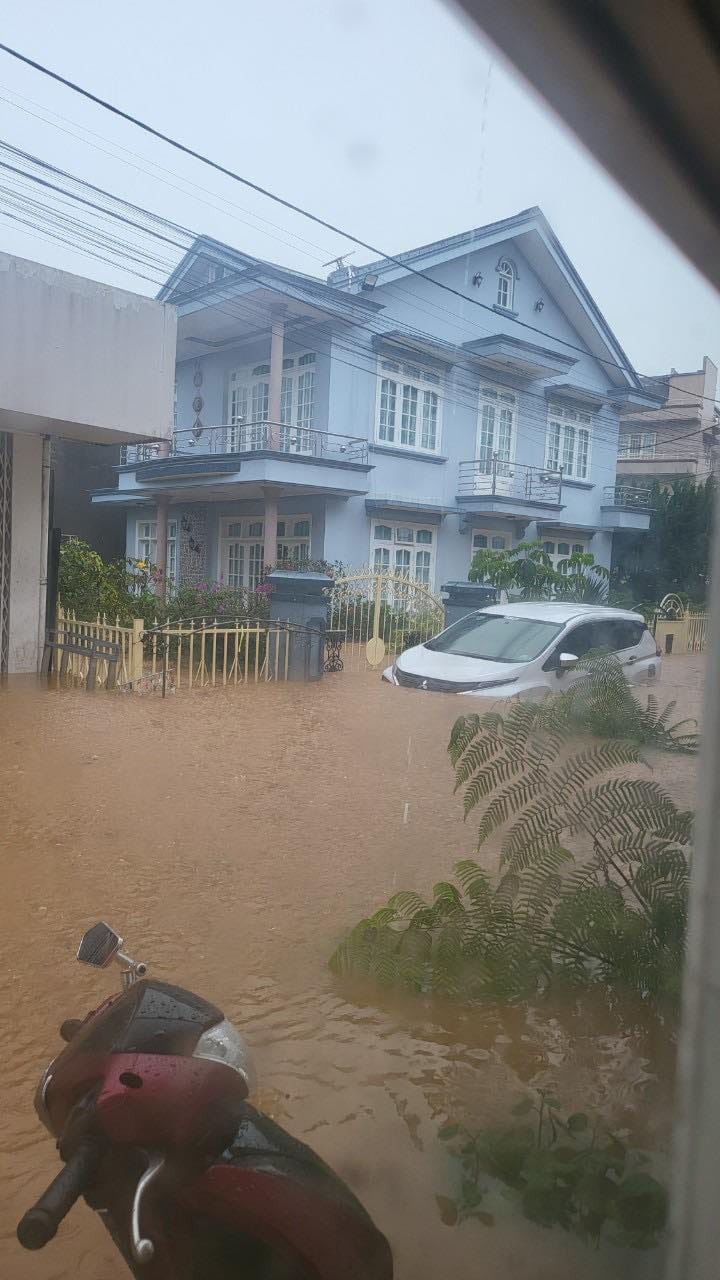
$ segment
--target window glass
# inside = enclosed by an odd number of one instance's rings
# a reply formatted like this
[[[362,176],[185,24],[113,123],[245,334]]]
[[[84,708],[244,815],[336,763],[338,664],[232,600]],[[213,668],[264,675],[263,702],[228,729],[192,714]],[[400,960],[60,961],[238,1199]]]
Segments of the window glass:
[[[380,360],[380,372],[398,374],[398,379],[381,376],[377,411],[376,438],[381,442],[426,452],[436,452],[439,445],[441,399],[438,391],[429,389],[428,383],[435,388],[441,385],[440,375],[415,364],[385,359]]]
[[[285,537],[286,523],[284,520],[278,520],[276,528],[277,536],[283,538]],[[252,525],[250,531],[252,534]]]
[[[392,531],[391,527],[383,525],[375,525],[375,538],[379,540],[390,541],[392,540]]]
[[[583,481],[588,479],[591,436],[591,430],[593,419],[591,414],[558,405],[550,405],[548,409],[545,462],[547,468],[556,470],[562,465],[564,477]]]
[[[478,549],[486,549],[488,545],[488,537],[484,534],[475,534],[473,537],[473,548]]]
[[[295,537],[308,537],[310,530],[310,522],[306,519],[294,521],[293,533]]]
[[[565,556],[570,556],[570,544],[563,542],[558,544],[558,555]]]
[[[572,549],[573,554],[581,554],[585,552],[585,548],[583,544],[573,544]]]
[[[616,620],[612,625],[613,629],[613,648],[617,651],[637,646],[640,642],[646,629],[644,623],[620,620]]]
[[[543,548],[546,553],[551,556],[555,554],[555,543],[553,542],[547,541],[543,543]]]
[[[414,542],[414,530],[412,527],[402,526],[395,529],[395,539],[397,542],[410,543]]]
[[[263,537],[263,521],[257,521],[255,522],[251,522],[248,527],[248,533],[250,537]]]
[[[420,544],[428,544],[432,543],[433,535],[431,530],[423,529],[418,529],[416,535],[416,542]]]
[[[236,522],[228,524],[227,532],[229,537],[242,537],[242,522]]]
[[[497,535],[492,537],[491,544],[491,549],[496,550],[503,550],[506,546],[506,540],[504,536]]]
[[[539,656],[558,634],[561,628],[558,624],[538,620],[504,615],[475,613],[454,623],[439,636],[426,642],[426,648],[436,651],[501,662],[516,662],[529,661]]]

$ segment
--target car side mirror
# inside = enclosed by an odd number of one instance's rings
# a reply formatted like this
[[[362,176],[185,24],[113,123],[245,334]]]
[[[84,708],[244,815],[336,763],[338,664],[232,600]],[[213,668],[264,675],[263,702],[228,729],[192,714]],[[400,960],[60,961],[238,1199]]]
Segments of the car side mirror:
[[[559,654],[558,663],[558,673],[572,670],[577,666],[579,659],[577,655],[567,652],[563,652]]]

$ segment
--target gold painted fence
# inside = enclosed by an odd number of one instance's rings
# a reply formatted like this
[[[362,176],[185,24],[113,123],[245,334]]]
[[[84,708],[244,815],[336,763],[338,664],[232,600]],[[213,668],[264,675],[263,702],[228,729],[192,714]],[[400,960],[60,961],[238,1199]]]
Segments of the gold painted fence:
[[[62,642],[78,636],[86,640],[102,640],[120,645],[120,657],[116,674],[117,686],[126,688],[139,684],[143,674],[142,634],[146,625],[142,619],[136,619],[129,625],[121,625],[118,617],[114,622],[105,615],[97,615],[95,620],[79,620],[74,613],[65,611],[60,607],[57,616],[57,641]],[[87,679],[89,658],[79,654],[68,654],[66,677],[70,683],[81,683]],[[97,686],[104,685],[108,675],[107,664],[102,658],[97,661]],[[55,663],[55,679],[59,679],[58,672],[59,664]]]
[[[442,601],[427,585],[401,573],[392,573],[389,568],[367,567],[336,579],[328,592],[329,602],[327,628],[343,637],[342,660],[344,670],[359,672],[378,668],[412,645],[421,643],[439,632],[444,626],[444,609]]]
[[[125,626],[99,615],[95,620],[80,620],[60,609],[57,621],[58,641],[78,636],[120,644],[121,654],[117,672],[117,687],[140,692],[158,692],[251,684],[288,680],[289,665],[305,655],[308,664],[320,665],[324,656],[324,638],[321,633],[284,621],[244,618],[217,619],[198,617],[148,625],[140,618]],[[72,684],[82,684],[87,678],[88,657],[72,653],[68,658],[65,679]],[[97,666],[97,685],[103,686],[107,677],[107,663],[99,658]],[[54,680],[60,679],[56,664]]]
[[[243,618],[225,619],[189,618],[149,627],[143,634],[144,666],[142,688],[148,691],[233,686],[288,679],[292,635],[310,636],[309,630],[283,621]]]

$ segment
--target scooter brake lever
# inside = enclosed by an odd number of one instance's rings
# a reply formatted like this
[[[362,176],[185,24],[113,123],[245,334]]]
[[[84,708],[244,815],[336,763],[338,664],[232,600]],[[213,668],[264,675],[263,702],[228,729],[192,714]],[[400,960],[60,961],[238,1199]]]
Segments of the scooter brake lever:
[[[147,1166],[139,1180],[134,1194],[131,1217],[131,1250],[134,1261],[141,1266],[149,1262],[154,1258],[155,1249],[152,1239],[142,1236],[140,1222],[140,1213],[142,1201],[145,1192],[165,1163],[165,1157],[159,1154],[146,1152]]]

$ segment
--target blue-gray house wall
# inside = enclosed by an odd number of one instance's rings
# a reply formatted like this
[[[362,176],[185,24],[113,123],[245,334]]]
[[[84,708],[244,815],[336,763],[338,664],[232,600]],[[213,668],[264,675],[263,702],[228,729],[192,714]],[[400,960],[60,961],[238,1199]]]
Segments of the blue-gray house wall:
[[[434,584],[465,578],[472,558],[472,528],[492,527],[510,536],[586,542],[600,564],[610,565],[612,534],[603,515],[603,489],[616,483],[618,412],[608,395],[611,365],[591,354],[588,344],[515,241],[500,238],[449,259],[440,245],[436,260],[422,261],[421,268],[431,279],[384,271],[371,297],[381,307],[362,324],[312,323],[287,331],[285,356],[310,349],[316,353],[314,420],[318,430],[365,438],[369,443],[368,492],[342,498],[331,493],[281,497],[279,515],[304,512],[312,516],[311,555],[358,567],[371,558],[371,503],[403,514],[403,504],[416,504],[417,516],[405,510],[406,521],[435,524],[437,532]],[[512,387],[518,397],[514,463],[545,468],[548,392],[556,384],[558,396],[571,403],[570,383],[576,390],[576,407],[588,408],[582,395],[596,396],[589,476],[585,482],[564,479],[560,511],[537,510],[538,526],[529,507],[524,522],[502,517],[502,511],[468,513],[468,504],[458,501],[459,463],[475,459],[481,384]],[[441,436],[438,453],[428,454],[382,444],[375,438],[382,336],[403,331],[419,365],[424,354],[443,371]],[[267,334],[252,345],[230,346],[177,364],[177,428],[187,438],[198,416],[205,427],[229,422],[229,375],[234,368],[268,361]],[[568,373],[534,380],[485,366],[462,347],[501,333],[534,344],[573,363]],[[262,514],[262,501],[243,499],[239,493],[205,504],[205,575],[219,576],[218,528],[223,516]],[[496,307],[498,259],[508,255],[517,269],[512,313]],[[135,521],[154,518],[151,504],[128,508],[128,555],[135,554]],[[288,484],[298,483],[298,465],[288,460]],[[120,488],[135,488],[133,476],[120,476]],[[464,295],[464,299],[436,288],[439,281]],[[169,518],[178,517],[184,506],[179,501],[170,507]],[[204,402],[199,413],[192,403],[199,394]]]

